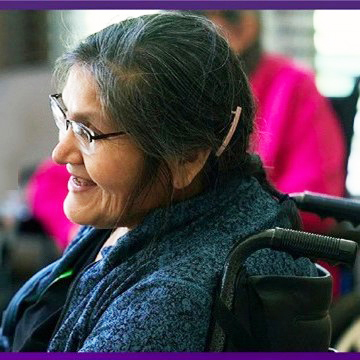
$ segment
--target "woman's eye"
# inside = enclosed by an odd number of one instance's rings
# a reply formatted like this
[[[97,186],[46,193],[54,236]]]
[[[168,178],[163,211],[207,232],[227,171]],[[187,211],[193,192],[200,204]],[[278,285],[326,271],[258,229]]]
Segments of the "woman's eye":
[[[100,135],[103,133],[98,130],[93,128],[90,124],[88,125],[89,124],[84,124],[84,127],[82,127],[82,130],[93,136]]]
[[[75,134],[85,138],[85,137],[88,138],[87,130],[85,129],[81,126],[75,123],[73,123],[73,130]]]
[[[82,129],[80,129],[78,133],[79,135],[83,137],[88,137],[85,135],[87,135],[86,131]]]

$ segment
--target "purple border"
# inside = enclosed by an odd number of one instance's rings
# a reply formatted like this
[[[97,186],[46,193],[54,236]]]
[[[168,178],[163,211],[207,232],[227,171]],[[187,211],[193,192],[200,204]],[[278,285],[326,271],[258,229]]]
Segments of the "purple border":
[[[292,9],[296,10],[305,9],[360,9],[360,0],[244,0],[122,0],[19,0],[0,0],[0,10],[26,10],[98,9],[197,9]],[[79,359],[104,360],[126,359],[131,360],[145,360],[149,359],[172,360],[192,359],[197,360],[234,360],[238,359],[255,360],[289,360],[327,360],[336,356],[337,359],[359,359],[358,354],[354,353],[260,353],[148,353],[81,353],[0,353],[0,360],[12,360],[16,359],[33,360],[45,359],[54,360],[75,360]]]
[[[358,359],[360,355],[353,353],[273,353],[19,353],[17,354],[3,353],[0,356],[1,360],[12,360],[16,359],[33,360],[45,359],[54,360],[76,360],[80,359],[101,360],[115,360],[119,359],[132,360],[150,360],[154,359],[165,360],[220,360],[265,360],[319,360],[340,359]]]
[[[285,9],[360,9],[360,0],[317,0],[313,1],[309,0],[233,0],[117,0],[54,0],[8,0],[6,1],[0,1],[0,9],[6,10],[19,9],[17,10],[58,9],[191,9]]]

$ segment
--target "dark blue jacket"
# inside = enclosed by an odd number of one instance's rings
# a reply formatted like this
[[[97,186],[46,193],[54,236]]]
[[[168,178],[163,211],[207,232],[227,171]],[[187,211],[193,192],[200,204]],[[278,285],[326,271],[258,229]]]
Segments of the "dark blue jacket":
[[[102,260],[89,265],[77,279],[69,294],[61,321],[48,347],[49,351],[93,352],[106,351],[203,351],[209,326],[214,290],[226,257],[234,243],[263,230],[277,226],[288,227],[290,223],[287,213],[280,203],[266,192],[255,179],[234,178],[213,191],[204,193],[196,197],[174,205],[169,209],[158,209],[149,214],[141,225],[120,238],[114,246],[104,249]],[[4,316],[2,342],[9,342],[9,349],[24,298],[30,295],[35,300],[52,284],[71,268],[75,260],[90,246],[103,237],[105,230],[84,227],[69,247],[61,259],[46,268],[29,280],[14,298]],[[315,266],[307,259],[301,258],[294,260],[290,255],[265,249],[257,252],[247,262],[248,272],[260,274],[271,274],[316,276]]]

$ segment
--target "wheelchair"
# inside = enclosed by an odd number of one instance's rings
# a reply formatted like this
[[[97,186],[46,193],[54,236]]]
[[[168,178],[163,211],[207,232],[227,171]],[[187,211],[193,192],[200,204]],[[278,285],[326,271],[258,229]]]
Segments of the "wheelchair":
[[[323,260],[332,264],[344,264],[351,267],[354,265],[358,247],[355,241],[287,229],[275,228],[254,235],[236,245],[230,253],[224,266],[221,280],[213,307],[212,321],[207,350],[213,352],[236,351],[329,351],[332,330],[329,310],[332,298],[332,280],[329,272],[317,265],[318,277],[292,276],[248,275],[244,266],[245,260],[254,252],[263,248],[285,251],[294,256],[306,256],[313,260]],[[310,211],[323,217],[331,217],[338,221],[348,220],[356,226],[360,224],[360,202],[341,198],[327,196],[307,192],[290,196],[300,210]]]

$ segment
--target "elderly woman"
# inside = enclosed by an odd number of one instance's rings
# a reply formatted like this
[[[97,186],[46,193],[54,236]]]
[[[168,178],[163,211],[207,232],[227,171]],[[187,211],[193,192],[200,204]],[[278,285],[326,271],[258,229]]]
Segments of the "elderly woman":
[[[267,182],[258,159],[247,152],[250,135],[253,129],[253,103],[248,84],[237,58],[230,50],[226,41],[208,20],[191,15],[164,13],[127,20],[111,26],[89,37],[59,59],[56,71],[62,93],[50,95],[50,103],[59,132],[59,142],[53,152],[53,158],[57,163],[65,165],[71,176],[63,209],[70,220],[83,226],[62,257],[29,280],[11,302],[3,318],[1,340],[6,351],[59,351],[82,352],[107,351],[204,351],[209,328],[214,291],[226,257],[234,243],[266,228],[277,226],[290,227],[293,220],[289,205]],[[247,262],[248,272],[265,274],[314,275],[314,265],[305,258],[294,260],[290,255],[265,249],[257,252]]]

